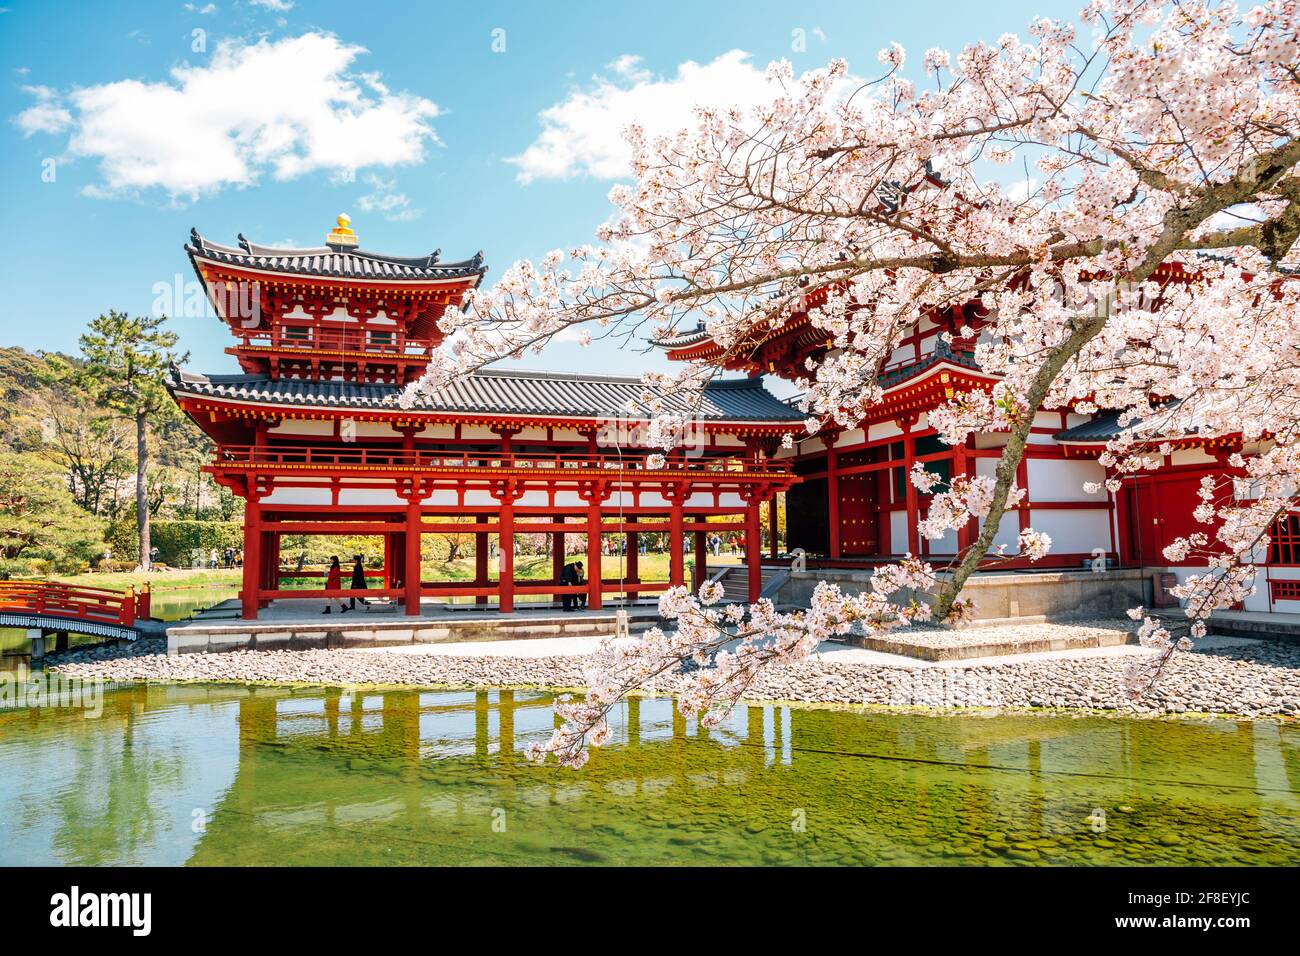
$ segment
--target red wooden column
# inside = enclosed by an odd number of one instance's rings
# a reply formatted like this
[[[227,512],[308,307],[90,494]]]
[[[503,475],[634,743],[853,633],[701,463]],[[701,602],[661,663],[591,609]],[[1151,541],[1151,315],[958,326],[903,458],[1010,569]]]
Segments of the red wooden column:
[[[561,581],[561,577],[565,563],[565,555],[566,545],[564,532],[553,532],[552,537],[552,583],[558,585]],[[556,522],[563,522],[564,515],[556,515],[552,520]]]
[[[588,577],[588,609],[598,609],[602,608],[601,526],[602,528],[600,493],[593,493],[589,500],[587,515]]]
[[[693,583],[693,589],[697,592],[708,578],[707,555],[707,532],[696,530],[694,535],[695,579]]]
[[[1022,458],[1017,469],[1016,486],[1025,493],[1018,508],[1019,520],[1019,530],[1023,531],[1031,526],[1032,517],[1029,505],[1030,500],[1028,476],[1028,458]]]
[[[778,560],[780,552],[779,548],[778,533],[779,529],[777,496],[773,496],[768,502],[769,549],[771,560]]]
[[[245,503],[244,520],[244,556],[241,597],[242,617],[247,620],[256,620],[259,605],[258,592],[262,569],[261,558],[262,548],[261,509],[254,492],[249,494]]]
[[[688,492],[684,487],[670,490],[665,488],[664,497],[670,501],[669,541],[670,561],[670,586],[684,585],[683,534],[683,503]]]
[[[279,589],[280,545],[281,535],[279,531],[264,533],[263,562],[263,588],[270,590]],[[268,607],[269,601],[259,601],[259,607]]]
[[[406,509],[405,562],[404,580],[405,586],[405,613],[411,617],[420,614],[421,572],[421,508],[418,493],[412,492]]]
[[[840,499],[839,481],[837,472],[838,454],[833,446],[837,436],[837,432],[829,432],[824,435],[824,440],[827,445],[827,458],[826,473],[828,504],[828,545],[829,557],[835,559],[841,556],[840,532],[841,528],[839,511]]]
[[[499,516],[498,549],[500,570],[499,575],[499,609],[501,613],[513,613],[514,579],[514,496],[508,493],[501,501]]]
[[[388,589],[393,587],[394,574],[393,559],[394,561],[393,544],[393,536],[390,532],[383,535],[383,588]]]
[[[918,490],[911,480],[911,475],[915,454],[915,443],[910,431],[915,421],[903,421],[904,463],[904,477],[907,524],[907,550],[914,556],[920,556],[921,552],[919,525],[919,507]]]
[[[489,580],[488,560],[489,556],[489,545],[488,532],[475,532],[475,587],[483,587],[487,585]],[[475,604],[487,604],[487,598],[484,594],[475,598]]]
[[[745,515],[746,557],[748,576],[748,598],[751,604],[758,601],[762,586],[762,561],[760,501],[756,493],[747,503]]]
[[[628,583],[639,583],[639,532],[628,530],[625,536],[625,578]],[[632,524],[636,522],[636,516],[629,516],[625,519],[627,524]]]
[[[954,479],[969,475],[972,459],[967,455],[971,439],[957,447],[953,454],[952,474]],[[974,520],[970,520],[957,531],[958,543],[958,551],[963,552],[972,546],[976,539],[978,531],[978,523]]]

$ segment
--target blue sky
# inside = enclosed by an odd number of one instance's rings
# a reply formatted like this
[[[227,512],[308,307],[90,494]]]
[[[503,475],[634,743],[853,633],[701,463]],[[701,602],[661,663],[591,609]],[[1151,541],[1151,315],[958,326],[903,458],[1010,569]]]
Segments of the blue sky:
[[[667,124],[700,95],[740,100],[755,94],[765,64],[784,56],[801,72],[840,55],[862,74],[875,71],[877,51],[895,39],[906,47],[913,65],[931,45],[956,51],[967,42],[1024,30],[1034,15],[1071,16],[1080,2],[1001,0],[997,5],[785,2],[531,3],[326,2],[269,0],[137,3],[0,0],[0,170],[5,188],[0,284],[6,307],[0,344],[72,352],[87,320],[110,308],[147,313],[158,282],[193,279],[181,247],[192,225],[212,240],[233,243],[238,232],[257,242],[319,246],[338,212],[348,211],[364,248],[414,256],[440,247],[448,260],[483,250],[494,275],[511,262],[588,241],[611,211],[606,197],[621,168],[618,130],[627,121]],[[563,341],[513,367],[635,374],[663,360],[598,343],[588,348]],[[214,318],[174,318],[196,369],[234,372],[226,333]]]

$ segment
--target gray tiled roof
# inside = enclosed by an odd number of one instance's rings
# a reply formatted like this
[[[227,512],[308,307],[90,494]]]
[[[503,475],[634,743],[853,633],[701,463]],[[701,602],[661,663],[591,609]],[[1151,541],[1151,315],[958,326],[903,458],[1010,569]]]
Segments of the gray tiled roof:
[[[479,371],[432,395],[420,398],[414,408],[423,411],[540,415],[563,417],[611,417],[630,414],[629,401],[639,409],[636,418],[654,417],[640,401],[645,391],[660,395],[665,411],[698,416],[706,420],[778,423],[800,423],[805,416],[767,391],[759,379],[712,380],[704,387],[697,410],[683,394],[661,394],[641,383],[639,379],[520,371],[513,372]],[[173,370],[169,386],[172,392],[268,404],[366,409],[395,408],[400,388],[388,385],[275,378],[259,375],[201,375]]]
[[[654,345],[664,349],[673,349],[680,348],[710,340],[712,336],[702,325],[692,329],[679,332],[675,331],[661,338],[651,340]]]
[[[1117,438],[1133,428],[1134,424],[1120,426],[1119,421],[1120,411],[1108,411],[1101,413],[1093,420],[1056,433],[1054,437],[1057,441],[1067,443],[1104,443]],[[1181,421],[1172,424],[1171,433],[1175,431],[1180,437],[1194,436],[1201,438],[1215,437],[1205,426],[1196,408],[1188,413],[1181,414]],[[1172,400],[1158,411],[1172,414],[1179,405],[1178,400]],[[1161,436],[1157,433],[1150,440],[1158,440]]]
[[[1123,431],[1118,422],[1119,412],[1110,412],[1101,414],[1092,420],[1056,433],[1054,437],[1058,442],[1073,443],[1103,443],[1114,439]]]
[[[454,278],[480,278],[487,271],[481,251],[470,259],[459,262],[441,262],[438,251],[420,257],[397,257],[358,249],[324,246],[316,248],[288,249],[253,244],[240,235],[238,248],[209,242],[192,229],[189,243],[184,247],[192,260],[196,255],[217,262],[246,268],[291,274],[376,280],[421,281]]]

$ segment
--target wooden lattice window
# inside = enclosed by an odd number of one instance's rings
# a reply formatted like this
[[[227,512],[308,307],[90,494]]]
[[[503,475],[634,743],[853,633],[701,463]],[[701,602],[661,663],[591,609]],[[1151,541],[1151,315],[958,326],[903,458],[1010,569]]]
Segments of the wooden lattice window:
[[[1282,516],[1278,519],[1270,533],[1269,563],[1275,565],[1287,565],[1300,566],[1300,514],[1295,513]]]
[[[1270,593],[1273,601],[1300,601],[1300,580],[1271,580],[1270,585]]]

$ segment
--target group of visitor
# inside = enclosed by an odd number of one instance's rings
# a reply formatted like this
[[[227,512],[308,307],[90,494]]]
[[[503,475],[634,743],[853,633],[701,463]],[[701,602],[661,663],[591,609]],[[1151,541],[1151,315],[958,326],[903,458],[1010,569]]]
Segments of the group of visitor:
[[[217,548],[212,548],[209,553],[208,562],[209,569],[215,570],[219,567],[232,568],[239,568],[243,566],[243,551],[232,547],[226,547],[219,557]]]
[[[329,592],[342,590],[342,571],[339,557],[335,555],[330,558],[330,564],[325,576],[325,591]],[[354,562],[351,572],[350,589],[355,590],[363,590],[367,588],[363,557],[359,554],[354,556]],[[356,607],[357,598],[353,596],[346,600],[333,596],[328,596],[326,606],[322,613],[331,614],[334,607],[337,606],[340,614]]]

